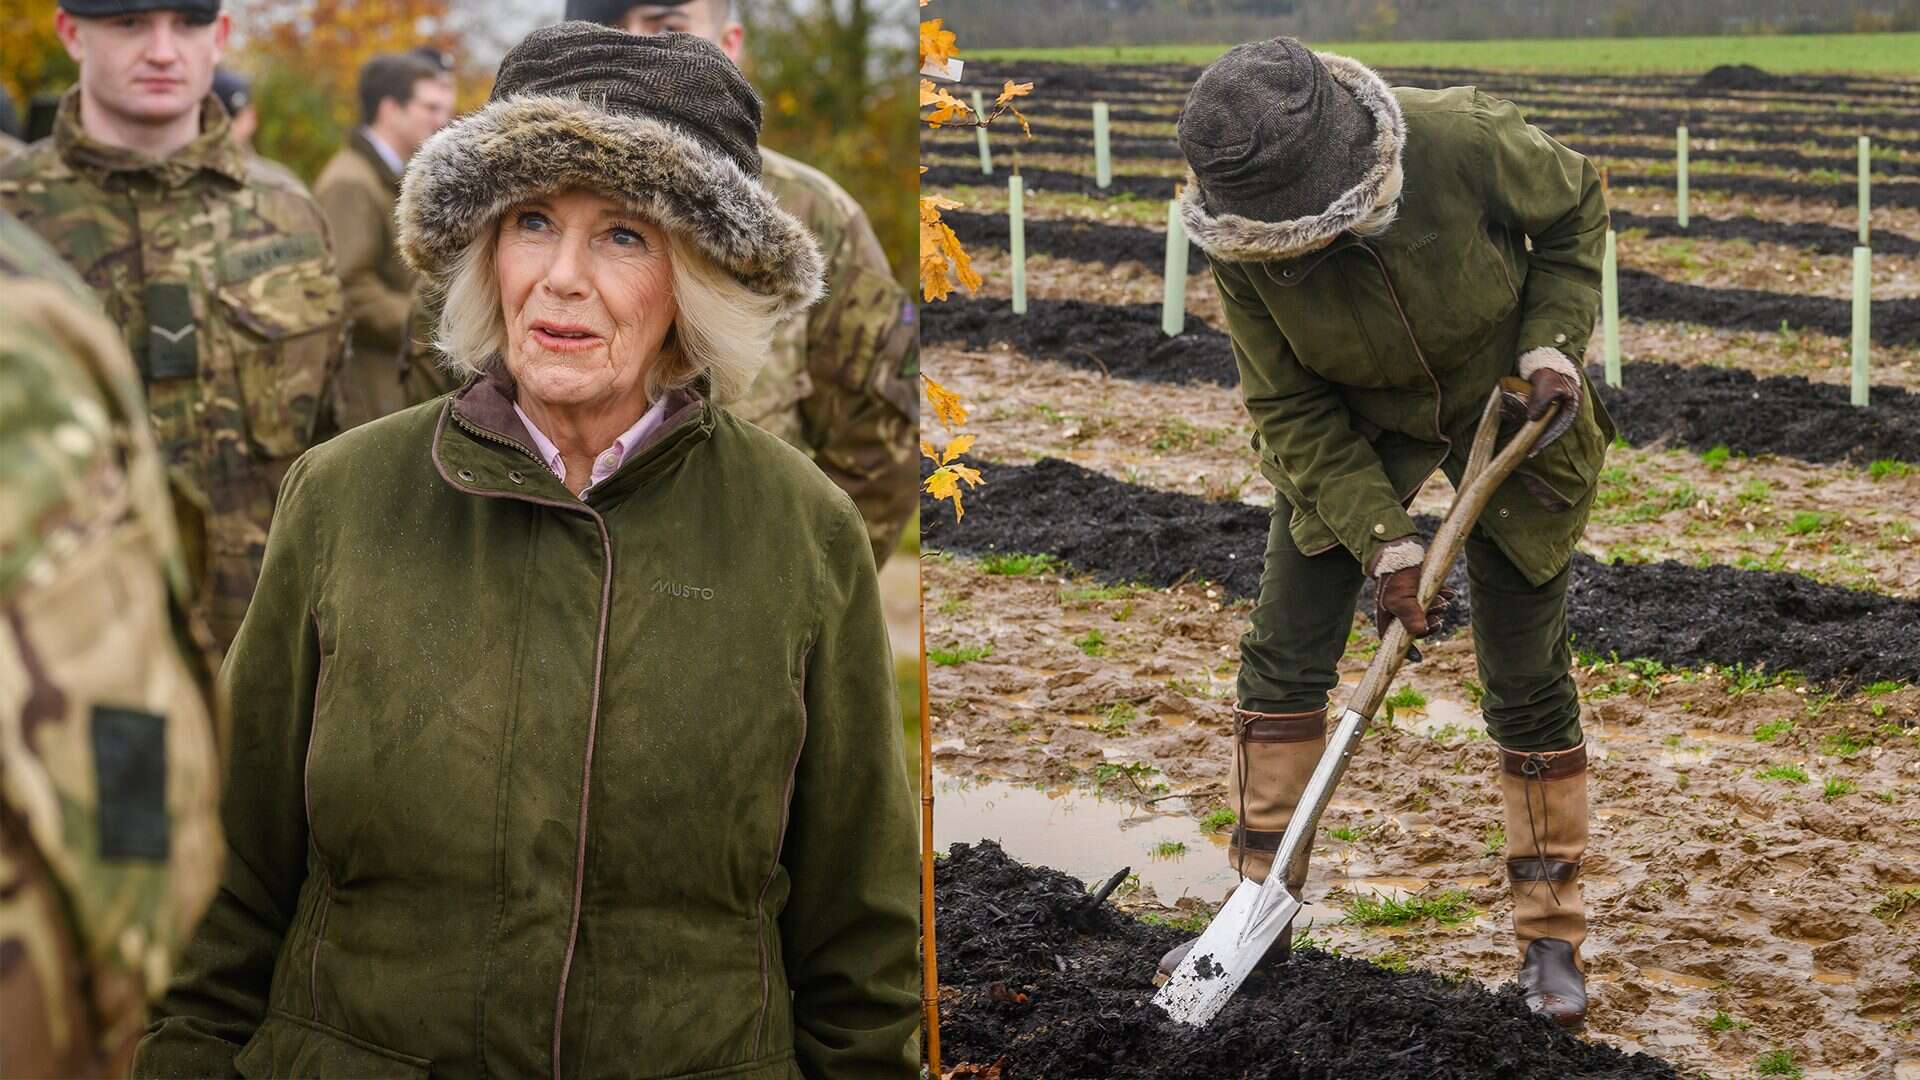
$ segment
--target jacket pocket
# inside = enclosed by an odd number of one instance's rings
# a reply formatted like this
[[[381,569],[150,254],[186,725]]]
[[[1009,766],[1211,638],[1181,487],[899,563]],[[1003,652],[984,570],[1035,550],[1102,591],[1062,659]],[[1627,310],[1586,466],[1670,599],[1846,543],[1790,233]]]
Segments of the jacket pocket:
[[[371,1080],[424,1080],[431,1075],[431,1061],[390,1050],[315,1022],[274,1009],[234,1061],[242,1077],[353,1077]]]
[[[803,1080],[804,1076],[794,1059],[794,1052],[790,1049],[737,1065],[670,1076],[662,1080]]]
[[[257,277],[219,287],[216,296],[233,328],[233,360],[250,438],[260,454],[268,459],[296,456],[310,444],[323,395],[344,336],[344,299],[336,280],[321,271],[276,269]]]

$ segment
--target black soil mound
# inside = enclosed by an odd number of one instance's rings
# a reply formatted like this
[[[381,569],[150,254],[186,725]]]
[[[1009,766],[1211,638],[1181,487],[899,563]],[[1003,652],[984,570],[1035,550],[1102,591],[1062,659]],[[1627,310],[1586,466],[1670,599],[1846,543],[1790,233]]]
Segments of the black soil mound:
[[[1809,329],[1839,337],[1850,337],[1852,330],[1852,300],[1737,288],[1711,288],[1670,281],[1646,271],[1627,268],[1618,270],[1620,313],[1629,318],[1695,323],[1715,327],[1752,330]],[[1871,337],[1875,343],[1898,346],[1920,345],[1920,299],[1887,299],[1873,301],[1870,321]]]
[[[1139,198],[1172,199],[1176,184],[1184,178],[1176,175],[1160,176],[1114,175],[1110,188],[1098,188],[1093,174],[1023,166],[1020,171],[1025,191],[1076,194],[1093,198],[1105,198],[1124,194]],[[976,165],[931,165],[921,177],[922,184],[929,190],[964,185],[1006,186],[1008,173],[1001,159],[997,158],[996,171],[993,176],[983,176]]]
[[[1735,240],[1782,245],[1824,255],[1849,255],[1858,242],[1856,229],[1813,223],[1768,221],[1752,217],[1690,217],[1689,226],[1683,229],[1671,215],[1649,216],[1613,209],[1610,216],[1614,229],[1619,232],[1638,228],[1650,236]],[[1920,241],[1910,236],[1876,229],[1870,237],[1875,254],[1910,256],[1920,254]]]
[[[1784,80],[1752,65],[1747,64],[1718,65],[1705,73],[1694,84],[1694,90],[1712,92],[1734,90],[1770,90],[1780,88]]]
[[[1158,304],[1112,305],[1073,300],[1030,299],[1026,315],[1013,315],[1009,299],[952,300],[922,307],[922,342],[954,342],[976,350],[1004,343],[1028,358],[1049,360],[1133,380],[1182,383],[1204,382],[1237,386],[1237,372],[1228,336],[1189,314],[1182,334],[1171,339],[1163,334]]]
[[[1920,602],[1819,584],[1798,575],[1678,564],[1614,565],[1575,555],[1569,597],[1569,627],[1583,649],[1697,667],[1708,663],[1798,671],[1819,683],[1841,687],[1886,679],[1920,681]],[[974,554],[1013,552],[1050,554],[1103,580],[1164,587],[1187,580],[1209,580],[1237,598],[1256,597],[1270,514],[1263,508],[1236,502],[1219,502],[1138,486],[1053,458],[1030,465],[984,464],[986,484],[967,495],[967,516],[956,525],[950,512],[930,500],[922,503],[923,543],[927,548]],[[1457,594],[1439,632],[1463,625],[1470,612],[1462,559],[1448,579]],[[1437,522],[1425,518],[1418,526],[1429,535]],[[1358,609],[1371,610],[1371,597],[1363,592]]]
[[[1254,975],[1205,1029],[1173,1022],[1151,1003],[1157,958],[1182,936],[1090,903],[1085,885],[1067,874],[1017,863],[992,841],[953,845],[935,868],[944,1055],[950,1062],[986,1064],[1002,1060],[1005,1080],[1309,1080],[1520,1080],[1524,1078],[1673,1078],[1673,1068],[1658,1059],[1588,1043],[1529,1013],[1515,986],[1492,992],[1473,980],[1449,981],[1425,972],[1392,972],[1361,960],[1301,948],[1275,976]]]
[[[1740,196],[1785,198],[1824,202],[1848,206],[1857,206],[1858,192],[1856,182],[1828,183],[1743,174],[1707,174],[1692,173],[1688,180],[1693,191],[1724,192]],[[1875,183],[1870,197],[1874,206],[1920,207],[1920,183],[1908,180]],[[1621,173],[1610,173],[1611,184],[1616,187],[1675,188],[1674,177]],[[1920,150],[1920,141],[1916,141],[1913,149]]]
[[[1867,409],[1851,406],[1849,388],[1793,376],[1758,377],[1741,369],[1634,362],[1622,366],[1622,389],[1602,388],[1601,393],[1623,436],[1636,446],[1663,442],[1704,450],[1721,445],[1745,455],[1773,454],[1814,462],[1898,460],[1920,463],[1920,395],[1885,386],[1872,387]],[[953,342],[976,350],[1003,343],[1024,358],[1055,362],[1136,381],[1237,386],[1237,370],[1228,336],[1192,315],[1177,339],[1162,334],[1158,305],[1110,305],[1068,300],[1030,300],[1028,314],[1016,317],[1005,299],[952,300],[923,308],[922,340],[928,343]],[[1598,385],[1605,381],[1597,366],[1588,373]]]
[[[1025,237],[1028,252],[1079,262],[1095,263],[1110,267],[1126,261],[1137,261],[1158,273],[1164,266],[1166,232],[1140,226],[1098,223],[1081,219],[1035,219],[1025,223]],[[987,214],[964,211],[947,211],[941,217],[969,249],[981,247],[1004,251],[1010,247],[1009,222],[1006,214]],[[1205,253],[1190,241],[1188,249],[1190,274],[1207,266]]]
[[[1741,369],[1644,363],[1623,364],[1620,389],[1608,388],[1598,365],[1588,369],[1623,437],[1635,446],[1663,442],[1704,450],[1720,445],[1749,456],[1769,453],[1814,462],[1845,461],[1862,465],[1884,458],[1920,463],[1920,395],[1889,387],[1872,387],[1868,408],[1854,407],[1846,386],[1812,382],[1797,376],[1758,377]]]

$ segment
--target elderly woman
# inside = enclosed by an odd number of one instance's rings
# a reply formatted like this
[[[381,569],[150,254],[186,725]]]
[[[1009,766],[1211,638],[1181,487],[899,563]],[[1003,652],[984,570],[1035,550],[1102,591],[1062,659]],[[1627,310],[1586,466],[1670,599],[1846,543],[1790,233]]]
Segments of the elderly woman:
[[[259,590],[222,675],[236,714],[225,822],[234,852],[222,890],[189,950],[135,1066],[138,1076],[610,1076],[762,1079],[912,1076],[916,1020],[915,834],[873,558],[855,507],[802,456],[719,405],[749,382],[775,320],[816,298],[821,264],[809,236],[757,182],[759,101],[719,49],[686,34],[641,38],[581,22],[539,30],[505,57],[489,105],[428,141],[408,171],[397,211],[408,261],[447,291],[442,343],[472,375],[458,393],[355,429],[301,458],[287,476]]]
[[[1587,836],[1586,757],[1569,654],[1566,608],[1569,558],[1585,526],[1604,452],[1615,431],[1578,366],[1593,324],[1606,213],[1598,176],[1589,162],[1523,121],[1515,107],[1472,90],[1391,88],[1361,64],[1280,38],[1237,47],[1200,75],[1179,121],[1179,140],[1193,173],[1181,206],[1190,235],[1206,252],[1221,296],[1263,472],[1277,492],[1259,597],[1242,643],[1230,792],[1240,819],[1230,849],[1239,872],[1261,881],[1325,745],[1326,710],[1364,579],[1374,582],[1377,620],[1400,619],[1416,637],[1429,630],[1416,596],[1424,550],[1406,506],[1435,469],[1458,482],[1483,402],[1502,377],[1518,375],[1531,387],[1508,404],[1534,419],[1560,409],[1534,454],[1496,495],[1467,543],[1468,577],[1484,719],[1497,746],[1520,978],[1532,1007],[1567,1025],[1581,1022],[1586,1002],[1579,949],[1587,931],[1578,874]]]

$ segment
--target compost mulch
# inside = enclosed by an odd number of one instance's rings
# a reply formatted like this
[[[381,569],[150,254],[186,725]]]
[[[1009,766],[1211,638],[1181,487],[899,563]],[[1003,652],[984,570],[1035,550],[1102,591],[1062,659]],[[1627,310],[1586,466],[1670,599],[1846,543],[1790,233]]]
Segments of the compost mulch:
[[[1920,602],[1822,584],[1796,574],[1675,563],[1607,564],[1576,553],[1569,593],[1569,627],[1584,650],[1693,667],[1710,663],[1799,672],[1818,684],[1843,687],[1883,680],[1920,681]],[[1270,516],[1268,509],[1238,502],[1220,502],[1139,486],[1050,457],[1030,465],[982,464],[987,483],[967,493],[966,516],[958,524],[931,499],[922,504],[923,544],[931,549],[973,554],[1004,552],[1047,554],[1103,580],[1164,587],[1196,579],[1210,581],[1238,599],[1256,597]],[[1456,593],[1437,633],[1466,624],[1470,602],[1462,558],[1447,581]],[[1438,522],[1419,517],[1417,526],[1429,535]],[[1370,584],[1357,609],[1371,610]]]
[[[1737,240],[1794,247],[1820,255],[1849,255],[1858,243],[1858,229],[1806,222],[1775,222],[1747,216],[1727,217],[1691,217],[1688,226],[1682,228],[1674,217],[1666,215],[1642,215],[1614,208],[1610,213],[1611,224],[1616,231],[1643,230],[1648,236],[1710,239],[1718,241]],[[1909,256],[1920,254],[1920,239],[1876,228],[1871,235],[1871,247],[1876,254]]]
[[[1276,973],[1253,975],[1208,1027],[1194,1028],[1171,1020],[1150,1002],[1157,958],[1183,936],[1091,902],[1083,882],[1055,870],[1018,863],[992,841],[954,844],[935,868],[944,1058],[956,1063],[1000,1064],[1004,1080],[1336,1080],[1500,1080],[1545,1077],[1651,1080],[1678,1075],[1665,1061],[1583,1041],[1527,1011],[1520,991],[1511,985],[1493,991],[1470,979],[1452,981],[1423,971],[1392,972],[1371,963],[1303,947]]]
[[[1228,386],[1237,385],[1237,373],[1228,337],[1198,317],[1187,316],[1184,333],[1171,339],[1162,332],[1158,304],[1117,305],[1075,300],[1029,299],[1026,315],[1014,315],[1007,299],[980,298],[926,305],[922,312],[922,342],[954,342],[976,350],[1003,342],[1029,358],[1055,361],[1132,380],[1181,383],[1205,382]]]

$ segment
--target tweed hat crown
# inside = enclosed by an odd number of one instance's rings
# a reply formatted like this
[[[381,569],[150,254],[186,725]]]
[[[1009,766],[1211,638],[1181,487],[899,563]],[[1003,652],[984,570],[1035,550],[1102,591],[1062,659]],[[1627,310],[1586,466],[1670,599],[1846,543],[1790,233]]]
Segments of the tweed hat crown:
[[[401,254],[427,280],[442,284],[462,252],[516,202],[581,187],[622,202],[670,232],[682,235],[750,290],[777,298],[787,311],[806,307],[821,293],[821,259],[812,238],[760,183],[760,100],[732,62],[716,45],[689,34],[635,35],[575,20],[536,30],[506,55],[486,107],[447,126],[421,146],[404,177],[396,211]]]
[[[1212,255],[1215,238],[1228,248],[1275,257],[1288,249],[1338,235],[1396,190],[1405,127],[1398,103],[1383,80],[1358,62],[1332,54],[1312,52],[1292,38],[1281,37],[1237,46],[1206,69],[1194,85],[1178,122],[1178,139],[1194,180],[1183,200],[1183,214],[1197,242]]]

